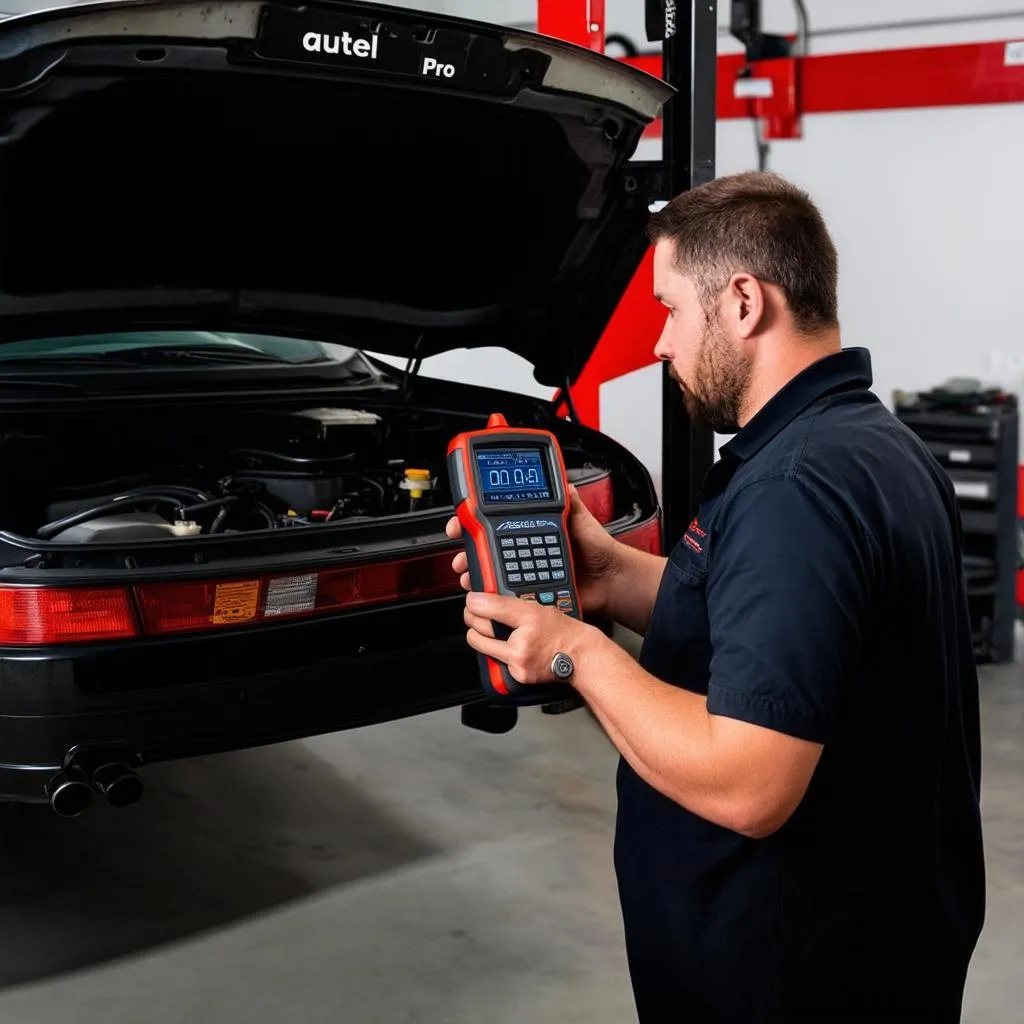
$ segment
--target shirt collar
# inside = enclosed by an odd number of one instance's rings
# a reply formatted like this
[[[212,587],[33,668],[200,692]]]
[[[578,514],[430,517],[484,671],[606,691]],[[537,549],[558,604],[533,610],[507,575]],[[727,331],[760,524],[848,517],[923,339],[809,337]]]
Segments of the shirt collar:
[[[731,440],[720,449],[721,455],[746,460],[752,457],[782,429],[813,403],[829,394],[861,388],[869,388],[873,382],[870,354],[865,348],[849,348],[827,356],[813,363],[778,391]]]

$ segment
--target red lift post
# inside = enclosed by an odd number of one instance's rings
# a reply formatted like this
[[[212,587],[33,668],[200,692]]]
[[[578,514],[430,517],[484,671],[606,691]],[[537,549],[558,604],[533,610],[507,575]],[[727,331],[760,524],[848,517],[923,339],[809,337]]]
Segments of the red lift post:
[[[716,119],[761,119],[764,140],[801,138],[804,115],[1014,103],[1024,103],[1024,40],[1017,40],[820,55],[797,54],[751,61],[743,54],[717,55],[717,0],[695,1],[647,0],[648,23],[657,7],[675,9],[677,31],[658,49],[622,60],[670,82],[680,93],[667,105],[665,121],[653,124],[646,135],[665,138],[666,199],[714,175],[714,125],[708,130],[700,96],[711,85]],[[598,426],[600,385],[655,363],[653,348],[663,322],[663,310],[652,298],[652,260],[648,254],[572,391],[575,406],[583,422]],[[664,406],[663,498],[666,510],[665,539],[669,545],[682,534],[702,476],[713,457],[711,437],[677,422],[683,416],[675,387],[667,381]],[[604,0],[538,0],[538,27],[540,31],[603,52],[606,33]],[[1024,609],[1024,570],[1019,579],[1019,602]],[[1021,515],[1024,519],[1024,466],[1021,470]]]
[[[649,38],[661,42],[659,74],[678,92],[666,105],[663,122],[663,159],[656,163],[664,201],[714,177],[717,28],[717,0],[636,0],[644,6]],[[654,363],[653,349],[664,321],[664,308],[653,299],[653,260],[649,251],[588,363],[572,390],[575,408],[582,422],[596,426],[599,421],[599,385]],[[683,534],[696,510],[698,490],[714,458],[713,433],[689,421],[675,383],[665,370],[663,380],[661,505],[664,549],[669,550]],[[541,32],[603,52],[605,37],[605,0],[538,0],[538,28]]]

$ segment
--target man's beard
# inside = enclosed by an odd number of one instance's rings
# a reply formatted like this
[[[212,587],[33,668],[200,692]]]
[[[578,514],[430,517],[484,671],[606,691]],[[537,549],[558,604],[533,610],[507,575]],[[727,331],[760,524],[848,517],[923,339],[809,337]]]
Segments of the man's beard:
[[[720,434],[733,434],[738,431],[742,404],[748,390],[752,371],[751,360],[738,357],[732,350],[724,334],[718,326],[717,317],[708,317],[692,379],[689,383],[682,381],[674,367],[669,365],[669,374],[680,386],[688,415],[693,422],[703,425]]]

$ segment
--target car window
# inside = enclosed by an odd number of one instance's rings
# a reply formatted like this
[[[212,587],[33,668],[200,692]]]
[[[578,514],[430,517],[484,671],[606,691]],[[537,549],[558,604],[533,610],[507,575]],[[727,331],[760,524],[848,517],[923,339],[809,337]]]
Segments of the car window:
[[[0,345],[0,365],[29,360],[35,361],[52,359],[55,363],[65,359],[96,357],[100,365],[104,356],[110,357],[112,365],[119,359],[147,352],[201,352],[232,354],[242,363],[250,353],[254,361],[274,361],[292,364],[341,364],[355,372],[375,373],[360,350],[341,344],[321,342],[298,338],[228,332],[188,331],[141,331],[29,339]]]

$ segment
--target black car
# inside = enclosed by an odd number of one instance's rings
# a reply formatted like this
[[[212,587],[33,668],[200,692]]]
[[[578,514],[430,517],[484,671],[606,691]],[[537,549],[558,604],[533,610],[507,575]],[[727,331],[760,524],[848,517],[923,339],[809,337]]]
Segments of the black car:
[[[560,413],[561,403],[430,379],[418,373],[423,358],[460,347],[500,346],[532,362],[539,383],[563,389],[577,377],[644,255],[649,196],[641,170],[628,162],[642,132],[671,94],[667,85],[614,61],[542,36],[365,3],[164,2],[86,4],[7,19],[0,28],[0,801],[50,803],[59,814],[80,814],[96,792],[120,807],[140,798],[142,764],[264,744],[460,705],[470,723],[482,697],[444,527],[452,511],[444,468],[448,439],[501,411],[510,423],[554,429],[583,498],[618,539],[655,551],[660,545],[659,507],[649,474],[620,444]],[[401,358],[399,369],[365,353]]]

